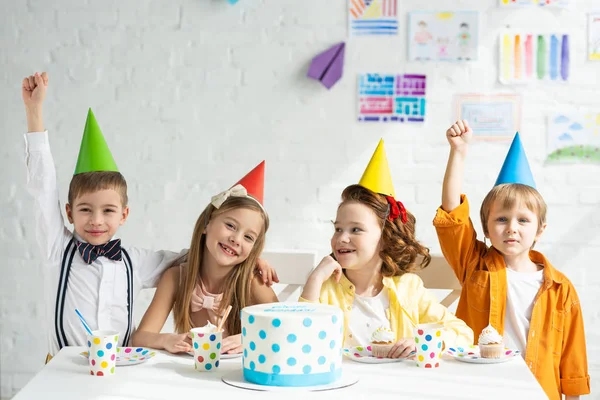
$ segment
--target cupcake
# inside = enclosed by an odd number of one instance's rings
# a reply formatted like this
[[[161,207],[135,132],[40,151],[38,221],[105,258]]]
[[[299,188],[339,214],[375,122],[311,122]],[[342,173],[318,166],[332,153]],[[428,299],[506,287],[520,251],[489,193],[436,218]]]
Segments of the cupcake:
[[[376,357],[385,358],[394,345],[395,339],[395,335],[393,331],[386,327],[381,326],[374,331],[371,338],[371,351],[373,356]]]
[[[499,358],[502,356],[504,348],[503,342],[503,338],[490,324],[487,327],[483,329],[479,337],[478,346],[479,344],[480,354],[482,358]]]

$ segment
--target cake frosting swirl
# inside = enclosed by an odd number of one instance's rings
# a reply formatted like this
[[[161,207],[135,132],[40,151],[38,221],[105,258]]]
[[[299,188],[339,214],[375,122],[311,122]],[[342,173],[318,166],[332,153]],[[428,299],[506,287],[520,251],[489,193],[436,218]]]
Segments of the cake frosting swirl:
[[[484,328],[479,336],[479,344],[487,345],[488,344],[499,344],[503,342],[503,337],[499,334],[495,328],[489,325],[485,328]]]
[[[393,343],[395,339],[395,335],[393,331],[386,327],[382,326],[378,328],[373,332],[371,339],[372,342],[383,343]]]

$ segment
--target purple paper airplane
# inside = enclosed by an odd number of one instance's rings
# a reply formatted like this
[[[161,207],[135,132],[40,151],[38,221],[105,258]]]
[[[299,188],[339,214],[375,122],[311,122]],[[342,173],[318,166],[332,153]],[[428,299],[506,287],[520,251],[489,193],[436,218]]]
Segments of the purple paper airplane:
[[[314,57],[309,68],[307,76],[320,81],[323,85],[329,89],[342,77],[345,46],[345,42],[340,42],[327,50]]]

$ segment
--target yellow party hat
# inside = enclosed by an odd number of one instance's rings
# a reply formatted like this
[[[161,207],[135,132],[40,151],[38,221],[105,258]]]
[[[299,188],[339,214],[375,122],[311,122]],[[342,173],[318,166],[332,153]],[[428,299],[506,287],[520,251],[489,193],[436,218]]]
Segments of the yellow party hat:
[[[383,139],[380,139],[377,147],[370,160],[368,165],[363,174],[359,182],[360,185],[376,193],[382,194],[387,196],[391,196],[395,198],[395,193],[390,172],[387,158],[384,146]]]

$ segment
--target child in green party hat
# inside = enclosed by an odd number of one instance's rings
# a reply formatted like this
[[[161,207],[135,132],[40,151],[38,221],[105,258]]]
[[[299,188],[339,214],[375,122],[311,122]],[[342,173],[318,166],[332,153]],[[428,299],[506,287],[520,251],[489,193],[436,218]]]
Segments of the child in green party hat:
[[[86,345],[86,334],[75,312],[76,307],[82,313],[91,329],[114,330],[119,332],[119,346],[127,346],[134,330],[133,311],[134,297],[143,288],[155,287],[162,272],[187,250],[181,252],[157,251],[121,246],[121,239],[115,238],[118,228],[126,222],[129,213],[126,181],[118,169],[93,113],[89,110],[74,175],[70,183],[66,213],[69,222],[75,226],[73,233],[65,227],[60,205],[54,164],[47,133],[44,128],[42,108],[48,84],[47,73],[36,74],[23,79],[22,94],[27,114],[28,132],[25,136],[28,190],[34,195],[36,207],[37,238],[46,266],[46,300],[49,322],[49,359],[66,345]],[[268,282],[277,280],[276,273],[262,260],[258,270]]]

